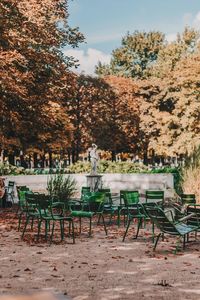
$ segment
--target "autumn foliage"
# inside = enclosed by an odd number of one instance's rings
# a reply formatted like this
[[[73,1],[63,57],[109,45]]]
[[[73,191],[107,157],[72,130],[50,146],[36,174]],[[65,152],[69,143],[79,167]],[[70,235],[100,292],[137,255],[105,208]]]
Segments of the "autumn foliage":
[[[19,150],[31,154],[39,153],[44,156],[48,152],[50,157],[53,152],[67,154],[73,162],[78,160],[81,152],[85,152],[93,141],[103,150],[111,152],[114,160],[116,153],[127,152],[141,155],[147,160],[148,156],[156,155],[163,156],[171,156],[184,155],[192,151],[199,143],[200,119],[199,113],[200,109],[200,58],[199,33],[187,27],[182,34],[177,35],[176,41],[169,43],[165,41],[164,34],[156,31],[150,32],[137,32],[127,34],[122,40],[122,45],[113,51],[110,65],[105,66],[100,63],[96,69],[98,77],[75,74],[69,70],[77,62],[71,57],[65,57],[61,51],[64,46],[76,47],[84,38],[77,28],[71,28],[68,23],[68,0],[46,0],[42,1],[30,0],[2,0],[0,4],[0,76],[1,80],[0,91],[0,149],[19,156]]]

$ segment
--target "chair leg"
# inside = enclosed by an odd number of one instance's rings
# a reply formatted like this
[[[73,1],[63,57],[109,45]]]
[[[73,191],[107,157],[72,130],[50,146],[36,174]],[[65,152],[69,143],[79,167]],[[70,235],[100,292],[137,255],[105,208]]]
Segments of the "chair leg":
[[[72,224],[72,232],[73,244],[75,244],[75,236],[74,229],[74,225],[73,218],[71,222],[70,220],[70,228]]]
[[[98,218],[97,225],[101,224],[100,223],[101,215],[99,215]]]
[[[23,239],[25,231],[26,231],[26,228],[29,222],[29,218],[30,220],[29,216],[26,220],[24,228],[22,234],[21,238]]]
[[[124,228],[126,225],[126,214],[124,210]]]
[[[46,219],[45,222],[45,240],[47,241],[48,232],[49,224],[49,223]]]
[[[61,234],[61,241],[65,240],[64,239],[64,221],[62,220],[60,220],[60,224]]]
[[[92,229],[91,231],[92,223],[92,218],[90,218],[89,232],[89,237],[91,237]]]
[[[102,217],[104,228],[106,234],[107,236],[107,230],[104,217],[102,213],[100,216]]]
[[[81,234],[81,217],[79,217],[79,234]]]
[[[112,217],[115,215],[113,214],[115,213],[111,212],[108,224],[111,225]]]
[[[189,243],[189,239],[190,235],[188,232],[187,237],[187,243]],[[195,240],[196,238],[196,231],[195,233]]]
[[[155,246],[154,244],[153,251],[157,250],[156,249],[156,247],[158,243],[159,239],[161,235],[161,233],[159,233],[156,239]]]
[[[21,212],[19,216],[18,227],[18,232],[20,229],[22,218],[23,212]]]
[[[142,219],[140,219],[139,218],[138,223],[137,231],[135,239],[137,239],[139,232],[139,230],[142,224]]]
[[[126,230],[124,234],[122,242],[123,241],[124,243],[125,239],[125,238],[127,234],[131,221],[131,219],[129,219],[127,225]]]
[[[69,231],[69,236],[71,233],[71,223],[74,221],[72,219],[72,222],[70,220],[69,223],[68,229]]]
[[[153,221],[152,223],[152,241],[154,244],[155,232],[155,225]]]
[[[174,252],[175,255],[179,249],[180,250],[179,244],[180,246],[181,236],[178,237],[178,241],[177,241],[177,244]],[[183,243],[184,243],[184,240],[183,240]],[[184,239],[184,238],[183,239]],[[184,247],[184,246],[183,247]]]
[[[117,224],[119,228],[120,226],[120,209],[118,207],[117,216]]]
[[[52,231],[50,239],[50,246],[51,244],[53,239],[54,229],[55,224],[53,220]]]
[[[31,230],[33,230],[34,217],[33,219],[32,217],[31,226]]]
[[[186,235],[184,235],[183,238],[183,249],[185,249],[186,239]]]
[[[37,237],[37,241],[39,241],[39,239],[41,227],[42,220],[39,220],[38,223],[38,230]]]

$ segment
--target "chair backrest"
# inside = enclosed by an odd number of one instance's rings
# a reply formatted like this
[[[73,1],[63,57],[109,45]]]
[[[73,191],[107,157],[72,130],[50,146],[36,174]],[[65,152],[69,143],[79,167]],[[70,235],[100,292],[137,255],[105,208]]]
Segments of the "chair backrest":
[[[128,193],[134,192],[133,193],[137,192],[138,194],[138,191],[134,190],[120,190],[120,205],[124,205],[125,204],[124,197],[125,193],[129,192]]]
[[[38,204],[38,194],[34,193],[31,191],[26,191],[25,194],[25,203],[27,210],[28,211],[32,212],[33,208],[36,209]]]
[[[90,187],[82,187],[81,190],[81,200],[84,201],[85,195],[87,198],[86,194],[87,196],[89,192],[90,194]]]
[[[169,220],[165,213],[161,208],[156,205],[155,206],[151,205],[150,206],[146,205],[147,206],[144,206],[146,212],[150,218],[152,222],[156,224],[157,226],[162,232],[167,233],[174,235],[179,235],[179,233],[176,227],[173,223],[173,222]]]
[[[92,193],[93,192],[85,192],[85,193],[81,195],[81,201],[86,202],[87,203],[89,198],[91,197]]]
[[[81,194],[84,194],[86,192],[90,192],[90,187],[84,187],[84,185],[81,189]]]
[[[17,193],[18,195],[18,199],[19,197],[19,193],[20,191],[27,192],[25,191],[30,191],[30,189],[26,186],[16,186]]]
[[[26,194],[28,191],[31,195],[32,193],[29,189],[25,190],[20,190],[22,189],[18,190],[17,189],[19,204],[19,206],[24,206],[25,204],[26,198]]]
[[[195,194],[181,194],[181,198],[182,204],[183,205],[195,204],[196,203],[196,199]]]
[[[87,202],[89,207],[89,211],[96,212],[96,213],[103,212],[105,200],[106,200],[106,194],[101,192],[92,192],[90,197],[88,198],[88,202]]]
[[[13,181],[8,181],[7,191],[9,194],[14,192],[14,190],[15,182]]]
[[[123,193],[123,197],[125,206],[129,206],[135,204],[137,204],[139,201],[139,192],[137,191],[126,191]]]
[[[190,217],[187,221],[187,225],[198,226],[200,225],[200,205],[188,205],[187,208],[187,215],[192,214],[194,214],[194,216]]]
[[[111,192],[110,188],[101,188],[103,189],[98,189],[98,192],[105,193],[106,198],[105,199],[105,204],[112,205],[112,199]]]
[[[154,202],[162,202],[163,204],[164,200],[164,191],[160,190],[147,190],[146,193],[146,203],[151,202],[151,203]]]
[[[51,198],[49,195],[42,194],[38,194],[37,197],[37,208],[39,212],[41,217],[49,215],[49,214],[51,210],[52,199]]]

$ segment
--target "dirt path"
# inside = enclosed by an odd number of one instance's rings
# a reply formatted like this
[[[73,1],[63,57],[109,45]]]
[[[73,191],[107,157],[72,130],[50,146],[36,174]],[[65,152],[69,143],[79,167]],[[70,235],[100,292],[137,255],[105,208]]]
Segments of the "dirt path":
[[[93,300],[120,299],[188,299],[200,299],[200,242],[191,242],[185,251],[175,256],[172,252],[176,240],[172,238],[159,243],[156,255],[152,251],[150,225],[148,230],[142,230],[138,240],[131,239],[135,229],[130,230],[125,243],[122,243],[123,225],[119,230],[116,225],[108,226],[109,234],[106,238],[102,227],[94,226],[93,238],[88,238],[86,231],[89,227],[85,224],[82,236],[77,236],[75,245],[70,244],[71,239],[67,237],[64,243],[53,244],[49,247],[43,240],[38,243],[33,242],[34,234],[29,230],[25,236],[26,241],[21,241],[21,233],[17,231],[17,220],[14,214],[10,213],[0,220],[0,294],[25,294],[46,291],[61,295],[65,298],[80,300],[89,299]]]

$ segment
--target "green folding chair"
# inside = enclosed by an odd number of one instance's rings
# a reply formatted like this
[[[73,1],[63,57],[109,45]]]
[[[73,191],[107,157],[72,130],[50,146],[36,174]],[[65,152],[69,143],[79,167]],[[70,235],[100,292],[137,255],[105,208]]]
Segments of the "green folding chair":
[[[185,248],[186,240],[187,235],[191,232],[196,232],[199,228],[199,226],[195,225],[189,225],[183,222],[188,222],[188,220],[193,216],[189,215],[187,216],[182,218],[177,221],[176,222],[173,218],[173,214],[171,214],[170,220],[166,214],[166,210],[165,213],[160,207],[156,206],[146,206],[146,211],[148,212],[148,216],[150,217],[152,221],[157,227],[160,231],[156,239],[153,250],[155,251],[160,237],[163,233],[168,234],[174,236],[182,237],[183,239],[183,249]],[[175,253],[177,251],[178,247],[178,245],[177,245]],[[170,214],[170,209],[169,212]]]

